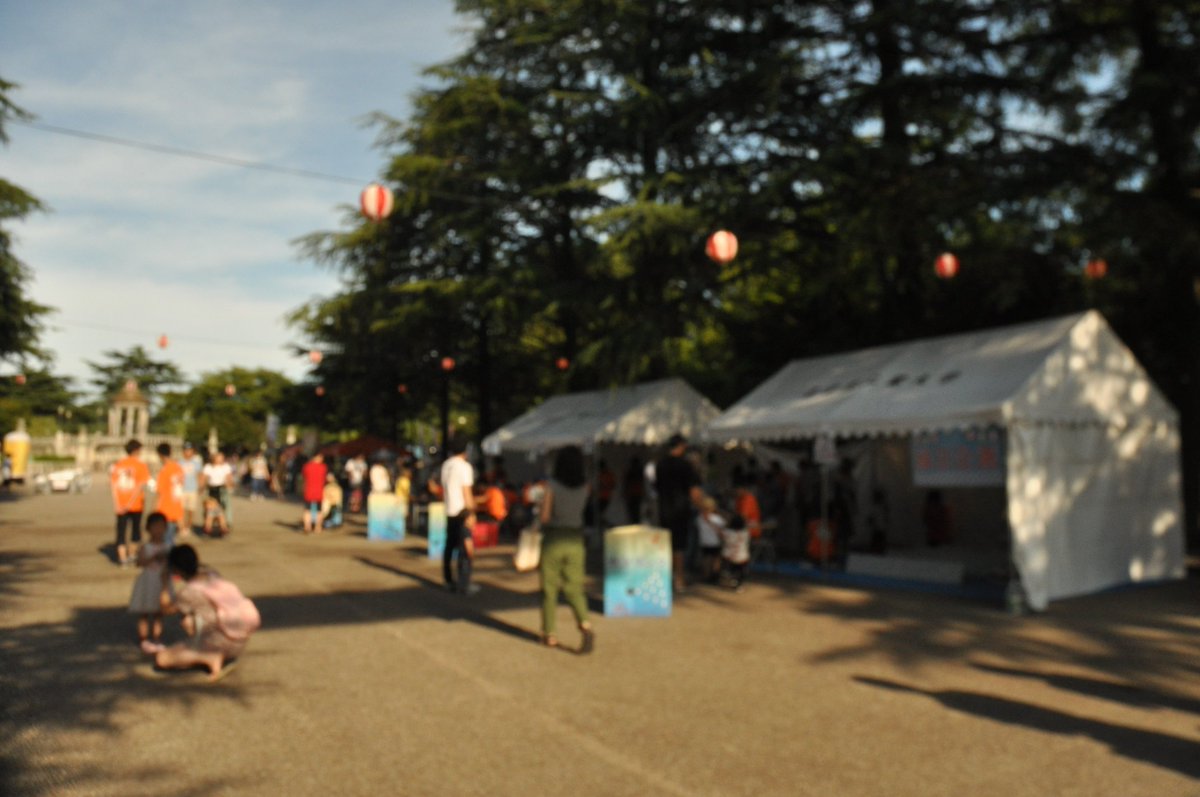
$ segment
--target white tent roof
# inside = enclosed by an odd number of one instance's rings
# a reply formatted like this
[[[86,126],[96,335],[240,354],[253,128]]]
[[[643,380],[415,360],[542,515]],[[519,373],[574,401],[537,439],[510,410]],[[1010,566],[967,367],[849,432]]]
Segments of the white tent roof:
[[[821,436],[870,436],[1019,423],[1083,423],[1124,424],[1131,415],[1148,415],[1175,423],[1176,414],[1098,312],[1090,311],[1065,317],[978,332],[920,340],[828,356],[793,361],[721,415],[706,429],[706,439],[715,442],[800,439]]]
[[[546,451],[569,444],[582,445],[605,443],[660,445],[676,432],[693,437],[721,413],[718,408],[681,379],[668,379],[628,387],[576,393],[553,397],[502,427],[484,439],[482,449],[491,456],[510,451]]]

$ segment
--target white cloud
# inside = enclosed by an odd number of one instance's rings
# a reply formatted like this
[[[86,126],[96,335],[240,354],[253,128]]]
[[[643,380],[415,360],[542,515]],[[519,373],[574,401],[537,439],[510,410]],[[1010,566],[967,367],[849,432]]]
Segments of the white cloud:
[[[0,34],[4,78],[22,86],[11,98],[46,124],[366,180],[383,170],[383,156],[372,148],[373,132],[359,128],[358,119],[375,109],[402,116],[426,66],[449,58],[464,45],[450,0],[399,3],[368,0],[349,5],[320,2],[180,0],[176,2],[54,0],[6,7]],[[0,151],[0,174],[44,200],[54,211],[12,226],[19,256],[34,272],[33,298],[59,309],[45,342],[56,352],[59,370],[86,379],[85,359],[95,359],[106,349],[152,344],[164,332],[173,340],[166,354],[191,374],[235,365],[272,367],[297,378],[305,368],[282,347],[299,339],[280,319],[302,302],[336,290],[336,277],[312,263],[299,261],[292,240],[310,233],[340,227],[344,205],[356,203],[358,187],[222,165],[67,137],[13,124],[10,147]]]

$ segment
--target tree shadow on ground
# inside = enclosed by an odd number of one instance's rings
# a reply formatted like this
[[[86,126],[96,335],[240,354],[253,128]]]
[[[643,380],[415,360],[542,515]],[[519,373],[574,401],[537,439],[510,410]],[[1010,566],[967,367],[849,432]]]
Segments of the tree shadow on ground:
[[[1200,777],[1200,745],[1192,741],[1168,734],[1110,723],[1014,700],[973,692],[954,690],[927,690],[890,680],[856,675],[854,680],[865,685],[929,698],[954,711],[1003,723],[1066,736],[1085,736],[1107,746],[1114,754],[1175,771],[1193,778]]]
[[[46,731],[98,731],[107,735],[120,732],[115,718],[121,709],[138,701],[156,705],[166,712],[180,712],[180,716],[214,700],[243,702],[244,698],[236,682],[225,681],[219,689],[208,685],[200,672],[153,678],[136,677],[137,671],[151,672],[151,666],[134,645],[132,617],[121,607],[79,609],[66,622],[38,623],[6,628],[0,638],[0,741],[0,793],[7,795],[57,794],[68,788],[82,794],[119,787],[112,783],[112,774],[79,766],[33,766],[30,762],[45,755],[45,750],[33,750],[35,742]],[[210,780],[187,786],[178,783],[178,769],[168,767],[120,772],[131,793],[207,794],[245,785]],[[4,574],[4,589],[13,589],[13,573]],[[164,688],[163,680],[170,680],[170,688]],[[29,573],[17,575],[29,579]]]
[[[971,661],[971,666],[988,673],[1030,680],[1037,680],[1057,689],[1136,708],[1162,708],[1184,712],[1200,714],[1200,700],[1163,693],[1132,684],[1068,674],[1025,669]]]
[[[1097,670],[1139,687],[1171,693],[1194,681],[1200,666],[1200,624],[1193,612],[1200,598],[1200,580],[1194,575],[1187,580],[1115,591],[1056,602],[1044,613],[1019,618],[964,599],[884,590],[842,590],[815,586],[796,593],[799,611],[853,621],[864,633],[855,642],[822,650],[807,658],[805,663],[818,664],[884,656],[900,667],[916,668],[928,662],[961,661],[965,655],[999,657],[1008,663],[1057,661],[1065,665]]]

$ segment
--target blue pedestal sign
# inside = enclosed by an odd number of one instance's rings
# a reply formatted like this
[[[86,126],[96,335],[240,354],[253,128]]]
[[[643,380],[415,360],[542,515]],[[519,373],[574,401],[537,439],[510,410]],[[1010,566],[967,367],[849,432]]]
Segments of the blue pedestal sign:
[[[640,616],[661,617],[670,616],[672,603],[671,572],[672,562],[670,536],[668,530],[647,526],[635,525],[609,529],[604,536],[604,614],[610,617],[631,617]]]
[[[428,504],[427,539],[428,558],[438,560],[442,558],[446,542],[446,517],[445,504],[441,502],[436,502]]]
[[[387,493],[371,493],[368,497],[367,528],[368,539],[374,541],[402,541],[405,536],[405,520],[407,512],[407,505],[398,495]]]

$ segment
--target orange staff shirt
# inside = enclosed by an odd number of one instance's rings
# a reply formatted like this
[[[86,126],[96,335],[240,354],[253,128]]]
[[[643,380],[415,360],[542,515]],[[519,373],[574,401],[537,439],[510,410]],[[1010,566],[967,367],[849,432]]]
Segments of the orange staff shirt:
[[[178,462],[172,460],[165,463],[158,473],[156,483],[158,497],[156,510],[164,515],[168,522],[178,523],[183,517],[183,505],[182,500],[184,475],[182,467]]]
[[[119,514],[144,511],[144,489],[150,478],[149,469],[141,459],[131,454],[115,463],[110,475],[115,512]]]

